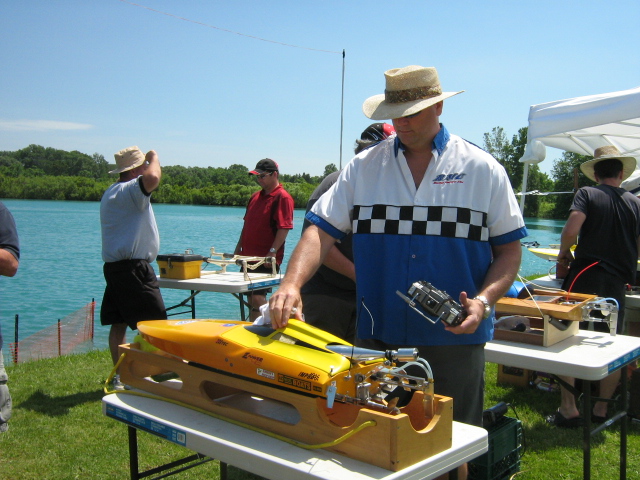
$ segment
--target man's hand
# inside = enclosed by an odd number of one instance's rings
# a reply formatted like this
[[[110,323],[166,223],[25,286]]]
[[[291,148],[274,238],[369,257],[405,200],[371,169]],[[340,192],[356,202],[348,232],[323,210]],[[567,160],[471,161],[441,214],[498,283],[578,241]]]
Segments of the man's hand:
[[[265,257],[265,264],[270,265],[276,261],[275,259],[276,253],[269,252]]]
[[[283,283],[278,290],[272,295],[269,301],[270,315],[272,327],[276,329],[286,327],[289,319],[292,315],[299,320],[303,320],[302,311],[302,302],[299,289]]]
[[[463,291],[460,295],[459,300],[461,305],[468,314],[461,324],[455,326],[450,326],[443,322],[445,329],[455,334],[471,334],[475,332],[483,319],[484,311],[484,304],[480,301],[468,297],[467,293]]]
[[[557,257],[557,263],[563,266],[568,267],[570,264],[574,259],[573,255],[570,249],[568,250],[564,250],[560,251]]]

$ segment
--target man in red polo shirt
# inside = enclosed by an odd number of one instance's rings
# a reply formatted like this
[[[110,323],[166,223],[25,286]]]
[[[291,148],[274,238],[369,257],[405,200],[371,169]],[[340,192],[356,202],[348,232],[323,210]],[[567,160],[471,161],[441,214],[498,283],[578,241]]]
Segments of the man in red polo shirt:
[[[249,175],[254,175],[257,182],[261,186],[261,190],[253,194],[247,205],[243,228],[235,250],[235,255],[269,257],[275,257],[278,272],[284,256],[284,247],[287,234],[293,227],[293,218],[294,202],[291,196],[279,183],[279,170],[278,165],[274,160],[266,158],[258,162],[254,170],[250,171]],[[253,322],[260,314],[259,307],[266,303],[266,296],[272,289],[255,290],[249,297],[251,312],[250,317]],[[271,273],[271,265],[262,264],[253,271]]]

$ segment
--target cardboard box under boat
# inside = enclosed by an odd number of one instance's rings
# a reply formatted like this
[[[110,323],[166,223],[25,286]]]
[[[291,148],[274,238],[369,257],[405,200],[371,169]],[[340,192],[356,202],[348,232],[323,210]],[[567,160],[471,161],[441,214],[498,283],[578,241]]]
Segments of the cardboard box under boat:
[[[164,278],[179,279],[185,279],[200,278],[201,267],[203,258],[201,255],[187,254],[165,254],[163,255],[158,255],[156,259],[160,272],[160,277]]]
[[[503,297],[495,304],[496,314],[496,321],[494,333],[494,339],[537,345],[548,347],[577,334],[579,329],[579,322],[582,318],[582,307],[588,302],[594,299],[597,295],[591,295],[575,293],[555,293],[543,290],[533,290],[532,294],[524,298],[517,298]],[[506,320],[514,320],[518,322],[519,317],[523,326],[514,325]]]
[[[497,383],[502,384],[508,384],[523,387],[529,386],[529,384],[533,375],[533,371],[528,369],[524,369],[498,364],[497,379]]]
[[[239,422],[261,433],[269,432],[324,449],[393,471],[398,471],[450,448],[452,444],[453,398],[434,395],[432,416],[425,415],[424,396],[422,391],[415,392],[409,404],[401,408],[399,414],[394,415],[352,404],[337,402],[329,409],[325,398],[309,396],[249,381],[240,377],[233,377],[191,364],[168,354],[140,350],[137,343],[119,345],[119,352],[122,358],[118,371],[122,382],[129,386],[208,411],[215,415]]]

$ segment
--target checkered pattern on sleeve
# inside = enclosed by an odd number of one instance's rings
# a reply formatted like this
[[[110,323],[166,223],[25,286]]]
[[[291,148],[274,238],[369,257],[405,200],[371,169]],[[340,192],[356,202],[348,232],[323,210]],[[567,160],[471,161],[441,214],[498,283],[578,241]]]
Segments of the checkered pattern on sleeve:
[[[466,208],[435,206],[399,206],[375,204],[368,206],[358,205],[354,207],[353,216],[353,234],[388,234],[411,235],[433,235],[479,241],[488,241],[487,214]]]

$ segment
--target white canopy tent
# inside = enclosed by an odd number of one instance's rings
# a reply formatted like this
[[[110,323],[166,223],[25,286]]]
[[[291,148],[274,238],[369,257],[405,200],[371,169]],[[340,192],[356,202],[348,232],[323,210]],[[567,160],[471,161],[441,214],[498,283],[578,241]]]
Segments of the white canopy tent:
[[[584,155],[592,156],[596,148],[606,145],[614,145],[624,155],[640,157],[640,86],[633,89],[603,94],[579,97],[536,105],[530,107],[527,142],[524,154],[520,161],[525,163],[520,208],[524,209],[529,164],[537,164],[545,160],[547,146]],[[629,191],[640,186],[640,167],[622,184]]]

